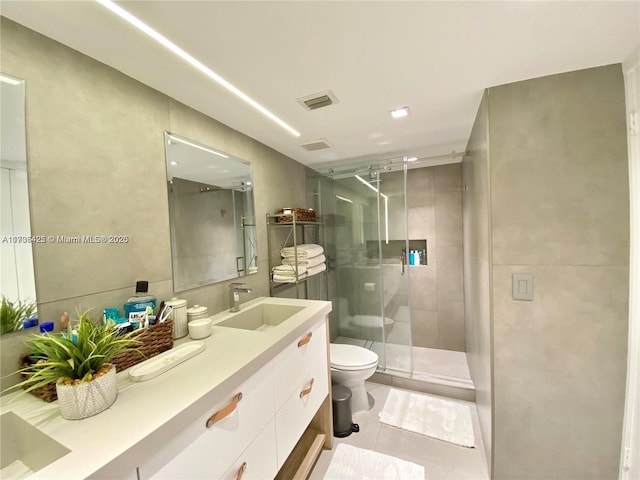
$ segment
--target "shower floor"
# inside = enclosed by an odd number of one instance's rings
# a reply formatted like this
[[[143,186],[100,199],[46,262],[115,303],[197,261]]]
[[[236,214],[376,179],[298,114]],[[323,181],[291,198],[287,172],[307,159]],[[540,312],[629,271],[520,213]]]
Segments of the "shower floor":
[[[434,393],[442,392],[451,397],[472,401],[475,396],[475,391],[468,367],[466,354],[462,352],[411,346],[413,361],[413,372],[410,371],[410,366],[407,346],[390,343],[386,343],[386,353],[384,343],[340,336],[335,339],[334,343],[352,344],[364,347],[376,352],[381,359],[385,359],[386,366],[380,365],[378,371],[371,380],[381,383],[392,384],[405,388]]]

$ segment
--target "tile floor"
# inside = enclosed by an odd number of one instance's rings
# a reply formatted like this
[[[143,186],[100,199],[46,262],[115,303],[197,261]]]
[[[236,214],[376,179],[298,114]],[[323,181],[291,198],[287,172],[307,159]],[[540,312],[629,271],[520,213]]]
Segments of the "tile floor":
[[[354,415],[353,421],[359,424],[361,431],[342,439],[334,438],[334,448],[340,443],[345,443],[358,447],[372,450],[423,465],[425,469],[425,480],[489,480],[481,442],[475,405],[471,402],[476,444],[476,448],[466,448],[380,423],[378,416],[383,408],[391,387],[367,381],[367,389],[376,402],[369,412]],[[334,450],[324,450],[320,456],[310,476],[310,480],[321,480],[329,466]]]

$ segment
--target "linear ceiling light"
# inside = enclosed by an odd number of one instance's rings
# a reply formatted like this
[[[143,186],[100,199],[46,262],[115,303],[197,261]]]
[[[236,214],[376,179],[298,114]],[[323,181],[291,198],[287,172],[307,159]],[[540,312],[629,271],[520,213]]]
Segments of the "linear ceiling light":
[[[301,134],[268,110],[220,76],[158,32],[110,0],[96,0],[96,1],[134,26],[183,59],[197,69],[253,107],[298,138]]]

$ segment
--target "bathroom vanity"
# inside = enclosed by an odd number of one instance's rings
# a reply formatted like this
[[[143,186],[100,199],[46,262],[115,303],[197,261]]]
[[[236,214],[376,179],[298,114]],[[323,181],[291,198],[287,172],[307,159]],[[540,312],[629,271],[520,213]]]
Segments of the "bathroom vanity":
[[[306,478],[322,448],[332,447],[332,424],[328,354],[328,314],[331,310],[331,302],[262,297],[243,304],[239,313],[224,312],[213,317],[214,324],[211,336],[203,340],[207,346],[203,352],[148,381],[133,382],[126,371],[118,373],[119,395],[114,405],[101,414],[79,421],[62,420],[56,402],[49,404],[27,394],[9,404],[10,396],[2,398],[2,419],[13,419],[9,430],[20,450],[20,436],[28,436],[30,427],[43,435],[36,445],[27,445],[19,460],[41,468],[28,478],[112,478],[141,479],[164,478],[225,478]],[[7,432],[3,429],[3,456]]]

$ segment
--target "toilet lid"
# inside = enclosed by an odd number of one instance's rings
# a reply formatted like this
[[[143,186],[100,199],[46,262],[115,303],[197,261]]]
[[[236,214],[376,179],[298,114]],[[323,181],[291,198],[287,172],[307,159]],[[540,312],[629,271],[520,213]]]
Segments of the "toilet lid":
[[[332,367],[345,370],[365,368],[377,364],[378,360],[378,355],[374,352],[362,347],[345,344],[332,344],[330,346],[330,362]]]

